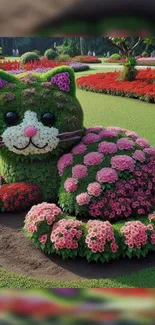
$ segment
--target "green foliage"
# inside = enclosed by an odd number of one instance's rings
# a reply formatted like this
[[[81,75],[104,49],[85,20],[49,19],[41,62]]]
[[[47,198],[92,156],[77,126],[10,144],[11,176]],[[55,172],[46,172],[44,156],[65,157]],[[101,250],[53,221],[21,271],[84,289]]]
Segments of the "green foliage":
[[[68,55],[69,57],[73,57],[79,54],[80,54],[79,42],[78,38],[73,37],[71,38],[64,38],[64,41],[62,45],[58,46],[57,47],[58,55]]]
[[[57,52],[53,49],[47,49],[44,54],[45,57],[50,60],[54,60],[57,56]]]
[[[0,47],[0,55],[2,55],[2,47]]]
[[[110,59],[119,60],[121,59],[121,55],[117,53],[115,53],[111,55],[110,58]]]
[[[37,53],[33,52],[28,52],[24,53],[21,57],[20,60],[23,64],[25,64],[29,62],[37,60],[37,61],[41,60],[39,59],[39,55]]]
[[[120,75],[119,79],[122,80],[134,81],[137,75],[137,69],[136,71],[135,67],[137,63],[136,59],[133,57],[129,57],[128,59],[127,57],[124,65],[124,68]]]
[[[67,54],[59,54],[58,59],[58,60],[63,61],[68,61],[72,58]]]
[[[149,57],[149,56],[148,52],[144,51],[143,53],[142,51],[141,57]]]
[[[31,76],[26,79],[20,79],[0,69],[0,77],[8,81],[9,83],[14,84],[14,89],[9,88],[9,84],[1,89],[0,100],[0,134],[3,134],[7,126],[5,122],[5,116],[6,112],[14,111],[18,113],[20,121],[22,121],[26,110],[32,110],[37,113],[39,120],[40,120],[43,113],[48,112],[54,113],[56,118],[55,126],[59,131],[60,133],[69,132],[83,128],[83,113],[80,105],[75,95],[75,79],[73,69],[64,66],[55,69],[38,77]],[[58,198],[57,198],[59,186],[59,181],[60,181],[57,170],[57,162],[60,156],[66,151],[70,151],[75,142],[65,142],[60,144],[57,148],[50,153],[39,155],[26,156],[22,155],[18,155],[10,151],[5,147],[0,149],[0,172],[1,174],[8,184],[19,182],[29,182],[39,186],[43,194],[43,200],[48,201],[56,202]],[[50,91],[46,97],[43,96],[46,90],[40,83],[50,81],[51,77],[60,72],[69,72],[71,83],[71,90],[70,94],[60,91],[57,86],[51,85],[50,87]],[[36,89],[36,95],[32,95],[35,102],[35,104],[29,102],[30,97],[26,100],[22,94],[23,90],[31,88],[31,87]],[[15,99],[8,102],[3,101],[2,96],[5,92],[8,94],[14,92]],[[32,81],[33,78],[33,84],[26,84],[25,81],[28,80]],[[61,110],[59,107],[60,104]]]
[[[32,52],[37,54],[39,57],[41,54],[39,50],[38,50],[33,50]]]

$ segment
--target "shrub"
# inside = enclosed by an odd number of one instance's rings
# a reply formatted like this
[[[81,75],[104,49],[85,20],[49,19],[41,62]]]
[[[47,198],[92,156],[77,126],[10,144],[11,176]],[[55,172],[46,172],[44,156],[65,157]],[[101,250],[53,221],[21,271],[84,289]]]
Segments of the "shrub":
[[[57,59],[57,60],[62,61],[67,61],[71,60],[71,57],[67,54],[60,54]]]
[[[2,211],[9,211],[7,212],[16,211],[21,211],[25,209],[30,208],[32,205],[41,201],[41,192],[39,188],[35,185],[22,183],[17,183],[10,185],[6,184],[1,187],[0,190],[0,207]]]
[[[135,67],[137,63],[136,59],[132,57],[128,57],[130,58],[126,58],[126,61],[124,65],[124,68],[120,75],[120,80],[134,81],[137,75],[137,69],[136,71]]]
[[[121,59],[121,55],[117,53],[115,53],[111,55],[109,59],[116,60],[120,60]]]
[[[41,54],[39,50],[38,50],[33,50],[32,52],[37,54],[39,57]]]
[[[45,57],[50,60],[54,60],[57,56],[57,52],[53,49],[47,49],[44,54]]]
[[[21,63],[25,64],[29,62],[35,61],[39,61],[40,59],[37,53],[33,52],[27,52],[23,54],[20,59]]]
[[[141,57],[149,57],[149,56],[148,52],[144,51],[143,53],[142,51]]]

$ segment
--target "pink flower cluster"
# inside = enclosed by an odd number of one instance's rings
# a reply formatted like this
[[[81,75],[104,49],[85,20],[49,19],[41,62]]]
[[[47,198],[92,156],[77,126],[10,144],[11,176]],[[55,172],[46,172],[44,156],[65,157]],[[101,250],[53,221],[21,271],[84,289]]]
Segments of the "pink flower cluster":
[[[90,183],[88,186],[87,190],[89,195],[97,197],[100,196],[102,191],[101,186],[99,183],[95,182],[94,183]]]
[[[86,134],[91,133],[92,132],[93,134],[93,132],[98,133],[103,130],[103,127],[101,126],[97,126],[95,127],[91,127],[86,130]]]
[[[111,224],[107,221],[108,222],[97,221],[93,221],[91,220],[87,223],[88,227],[88,234],[87,234],[85,242],[86,242],[88,248],[94,253],[98,252],[102,253],[105,251],[107,243],[111,244],[110,245],[110,248],[113,253],[116,253],[118,248],[117,244],[116,243],[114,235],[114,231]]]
[[[89,193],[82,193],[78,195],[77,194],[76,199],[77,203],[79,206],[88,205],[90,203],[90,199],[91,199],[89,195],[87,194]]]
[[[91,152],[84,156],[84,164],[90,166],[98,165],[102,163],[103,162],[103,158],[104,158],[103,154],[98,152]]]
[[[80,221],[69,219],[61,219],[61,220],[55,223],[51,234],[51,242],[53,243],[56,250],[69,249],[77,249],[78,247],[78,243],[82,235],[82,222]]]
[[[101,139],[104,138],[112,138],[117,136],[119,132],[117,129],[105,129],[99,133],[99,135]]]
[[[39,238],[39,242],[42,244],[46,244],[48,237],[48,236],[49,235],[45,234],[40,237]]]
[[[131,140],[126,139],[128,138],[122,138],[117,141],[117,145],[120,151],[121,150],[129,150],[133,149],[134,145],[134,142]]]
[[[153,155],[154,157],[155,153],[155,148],[149,147],[151,148],[144,148],[143,152],[144,150],[144,153],[151,155]]]
[[[142,163],[144,163],[145,159],[146,159],[145,154],[144,152],[140,150],[136,150],[133,155],[132,154],[133,159],[137,160]]]
[[[111,162],[111,164],[112,168],[116,169],[120,171],[128,170],[133,171],[135,166],[135,164],[134,160],[130,157],[126,155],[120,155],[112,157]]]
[[[82,138],[82,142],[87,145],[93,143],[98,142],[100,140],[100,136],[98,134],[92,133],[88,133],[87,135]]]
[[[126,131],[125,133],[127,137],[134,139],[137,139],[139,137],[137,133],[130,131]]]
[[[103,141],[104,142],[101,142],[98,146],[98,150],[100,153],[107,154],[113,154],[117,152],[117,145],[115,143]]]
[[[61,90],[65,92],[69,92],[70,90],[70,77],[68,72],[63,72],[65,73],[59,73],[54,76],[51,78],[51,82],[52,84],[56,84],[59,88]]]
[[[102,168],[101,170],[97,172],[96,180],[101,183],[113,183],[117,181],[118,179],[118,175],[116,171],[114,169],[110,168]]]
[[[81,143],[79,144],[74,147],[73,146],[72,153],[74,155],[79,155],[85,152],[87,148],[84,144]]]
[[[84,165],[78,164],[80,165],[75,165],[72,169],[72,176],[77,179],[81,179],[86,177],[88,175],[88,171],[86,166]]]
[[[119,179],[115,184],[115,193],[110,191],[106,191],[103,196],[102,200],[98,200],[98,198],[89,205],[89,214],[93,217],[99,217],[105,220],[109,219],[116,220],[122,218],[134,217],[138,215],[144,215],[149,214],[153,205],[155,205],[155,163],[150,161],[146,165],[142,165],[140,170],[138,166],[137,166],[132,174],[132,178],[127,180]]]
[[[148,147],[149,146],[149,142],[146,140],[142,138],[138,138],[136,141],[137,144],[143,148]]]
[[[64,184],[64,189],[65,187],[66,192],[75,192],[77,190],[77,186],[78,182],[77,179],[73,178],[67,178],[67,179]]]
[[[61,177],[66,168],[72,164],[73,162],[73,157],[71,153],[67,153],[69,154],[65,154],[59,159],[58,164],[58,168],[59,174]]]
[[[142,222],[138,221],[132,221],[130,222],[126,222],[124,226],[120,229],[121,233],[124,235],[125,239],[125,243],[129,248],[133,248],[136,247],[140,250],[142,246],[147,244],[148,237],[147,232],[147,226],[145,226]]]
[[[46,219],[47,224],[51,226],[55,221],[57,216],[58,216],[62,213],[61,209],[56,206],[55,204],[51,204],[47,203],[43,202],[45,203],[39,204],[37,205],[32,207],[26,216],[25,224],[26,226],[27,231],[31,234],[32,234],[38,230],[39,223],[45,221]]]

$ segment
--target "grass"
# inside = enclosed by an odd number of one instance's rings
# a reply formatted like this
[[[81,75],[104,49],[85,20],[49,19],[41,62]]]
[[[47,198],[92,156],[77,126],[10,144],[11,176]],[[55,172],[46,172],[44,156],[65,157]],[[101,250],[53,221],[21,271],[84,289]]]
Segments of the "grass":
[[[155,267],[151,267],[137,272],[114,278],[99,279],[83,280],[73,281],[75,282],[57,280],[51,281],[18,275],[13,273],[9,272],[2,268],[0,270],[0,288],[29,288],[33,289],[44,288],[61,288],[59,287],[68,288],[125,288],[155,288]]]

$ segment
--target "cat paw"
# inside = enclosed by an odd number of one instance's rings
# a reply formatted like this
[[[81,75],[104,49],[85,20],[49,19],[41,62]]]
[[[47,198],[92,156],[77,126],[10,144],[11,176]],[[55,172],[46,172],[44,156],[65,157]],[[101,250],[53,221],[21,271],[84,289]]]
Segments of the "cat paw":
[[[23,183],[14,183],[12,184],[6,184],[1,186],[0,189],[0,210],[4,212],[4,211],[11,212],[18,211],[22,211],[27,209],[36,204],[40,203],[42,199],[41,191],[36,185]]]

